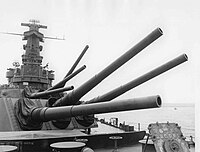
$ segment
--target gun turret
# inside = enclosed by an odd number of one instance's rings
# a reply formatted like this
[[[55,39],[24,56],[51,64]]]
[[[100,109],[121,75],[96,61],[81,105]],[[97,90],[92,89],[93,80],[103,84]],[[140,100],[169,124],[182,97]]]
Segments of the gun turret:
[[[108,76],[136,55],[145,48],[157,39],[163,34],[161,29],[159,28],[157,28],[151,33],[138,43],[128,51],[112,63],[99,73],[90,79],[78,88],[73,91],[62,98],[55,103],[54,106],[58,106],[71,105],[75,104],[86,94]]]
[[[23,74],[23,79],[20,79],[21,85],[20,90],[16,90],[19,99],[12,102],[6,101],[1,105],[7,108],[10,104],[14,117],[14,124],[11,128],[15,127],[15,130],[33,130],[58,129],[90,128],[95,126],[94,114],[124,111],[141,109],[156,108],[161,107],[161,100],[160,96],[154,96],[115,101],[110,101],[133,88],[169,70],[186,61],[188,57],[184,54],[168,62],[128,83],[113,90],[99,97],[86,101],[80,101],[81,98],[96,86],[107,77],[127,62],[162,35],[163,33],[161,29],[157,28],[138,43],[109,65],[93,77],[74,90],[72,90],[73,86],[64,88],[66,82],[75,76],[86,68],[85,65],[75,71],[74,70],[89,47],[87,44],[84,49],[69,71],[66,75],[63,80],[52,86],[50,82],[54,79],[51,71],[46,70],[40,66],[41,64],[42,58],[39,53],[39,43],[35,43],[37,54],[35,57],[39,62],[34,62],[30,64],[32,65],[38,64],[38,68],[44,71],[38,71],[39,75],[43,74],[40,78],[31,70],[24,70],[29,72],[25,76],[27,76],[28,83],[23,83],[25,82]],[[44,27],[35,24],[24,24],[24,26],[30,26],[35,29],[34,33],[29,30],[24,36],[28,41],[32,42],[32,38],[37,38],[38,42],[45,38],[42,34],[39,33],[38,29]],[[32,56],[26,55],[21,57],[23,57],[24,67],[32,60]],[[31,54],[32,48],[27,47],[29,43],[24,47],[28,50],[26,54]],[[15,78],[19,78],[13,75],[13,79],[9,79],[9,82],[14,82]],[[10,97],[9,92],[4,92],[3,95]],[[71,92],[64,94],[60,92],[71,90]],[[19,85],[17,80],[16,85],[17,87]],[[39,35],[34,36],[35,32]],[[42,92],[38,90],[47,90]],[[35,67],[34,65],[29,67]],[[13,92],[12,95],[16,95]]]
[[[21,98],[16,102],[14,110],[15,112],[15,116],[16,116],[21,129],[26,130],[38,130],[42,129],[43,125],[43,122],[52,121],[52,123],[55,123],[54,119],[55,120],[64,120],[69,119],[69,120],[73,117],[81,116],[86,118],[87,116],[89,122],[84,122],[89,124],[84,126],[86,127],[90,127],[94,122],[94,117],[89,115],[94,114],[96,114],[114,112],[133,110],[142,109],[153,108],[157,108],[161,106],[162,102],[160,96],[156,95],[158,96],[152,96],[140,98],[131,99],[123,100],[108,102],[100,103],[88,104],[74,105],[70,106],[50,107],[38,107],[36,103],[28,98]],[[68,122],[65,122],[68,127]],[[80,121],[76,119],[76,121]]]

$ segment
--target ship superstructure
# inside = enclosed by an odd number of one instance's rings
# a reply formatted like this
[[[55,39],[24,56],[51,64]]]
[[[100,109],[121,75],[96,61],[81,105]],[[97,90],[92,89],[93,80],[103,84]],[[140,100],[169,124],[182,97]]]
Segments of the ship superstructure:
[[[47,26],[41,25],[39,24],[34,20],[33,19],[31,23],[21,23],[21,26],[25,26],[29,27],[29,30],[24,32],[23,36],[23,40],[27,41],[25,45],[23,45],[23,50],[24,48],[25,52],[22,56],[22,64],[20,67],[19,63],[15,62],[14,61],[13,66],[16,68],[9,68],[6,74],[6,76],[8,79],[8,83],[10,87],[24,88],[27,86],[31,87],[32,89],[41,90],[45,90],[50,87],[52,86],[52,82],[54,79],[54,75],[52,70],[48,70],[47,67],[49,65],[43,66],[41,66],[43,57],[39,53],[43,50],[43,46],[39,44],[44,41],[44,35],[38,31],[40,28],[47,29]]]

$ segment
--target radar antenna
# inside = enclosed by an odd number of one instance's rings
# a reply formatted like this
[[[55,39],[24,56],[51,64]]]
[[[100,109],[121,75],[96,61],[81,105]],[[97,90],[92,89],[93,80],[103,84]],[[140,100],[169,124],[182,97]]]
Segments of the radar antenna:
[[[31,19],[28,21],[34,23],[32,24],[40,23],[40,21],[35,19]]]
[[[32,19],[28,21],[31,23],[21,23],[21,26],[28,26],[30,29],[31,32],[32,30],[35,31],[39,31],[39,27],[40,28],[48,29],[46,28],[48,27],[40,24],[37,24],[41,22],[38,20]],[[0,32],[2,34],[16,35],[19,36],[25,36],[25,33],[21,34],[21,33],[5,32]],[[48,39],[61,40],[65,40],[64,35],[63,38],[54,37],[44,36],[43,37],[43,38]]]

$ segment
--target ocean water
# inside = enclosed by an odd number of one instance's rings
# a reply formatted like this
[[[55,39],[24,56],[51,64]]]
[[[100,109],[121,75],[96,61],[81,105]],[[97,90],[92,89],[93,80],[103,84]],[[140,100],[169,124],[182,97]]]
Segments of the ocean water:
[[[189,136],[191,136],[195,137],[195,107],[193,106],[175,106],[177,107],[171,106],[167,106],[165,107],[150,109],[138,110],[125,112],[121,112],[104,114],[97,115],[98,118],[105,118],[105,120],[109,122],[111,117],[116,117],[119,119],[119,123],[123,123],[124,122],[129,125],[134,125],[135,130],[138,130],[138,123],[140,123],[140,130],[146,130],[148,133],[148,125],[151,123],[157,123],[155,122],[164,123],[168,122],[173,123],[177,123],[181,128],[181,130],[184,136],[188,139],[190,139]]]

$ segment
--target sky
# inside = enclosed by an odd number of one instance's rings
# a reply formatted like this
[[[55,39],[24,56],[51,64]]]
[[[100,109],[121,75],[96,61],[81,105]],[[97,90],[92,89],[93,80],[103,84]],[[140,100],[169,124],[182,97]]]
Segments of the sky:
[[[93,76],[98,73],[114,60],[127,51],[157,27],[161,28],[163,32],[162,36],[127,63],[107,78],[82,99],[89,99],[105,93],[138,77],[172,59],[184,53],[188,55],[188,62],[184,63],[173,69],[135,88],[118,98],[121,99],[159,94],[165,103],[172,102],[178,102],[194,103],[197,99],[197,93],[199,89],[200,63],[198,60],[200,47],[199,43],[200,11],[198,1],[181,0],[173,1],[161,1],[155,0],[151,1],[137,0],[95,0],[61,0],[57,1],[53,0],[37,0],[35,1],[27,0],[12,1],[10,0],[1,2],[0,11],[0,32],[9,32],[22,33],[29,28],[20,26],[21,22],[26,23],[31,19],[39,20],[41,25],[47,25],[49,28],[40,30],[45,36],[58,37],[65,37],[65,41],[51,40],[46,39],[43,45],[44,48],[40,55],[44,56],[43,65],[49,62],[49,68],[55,71],[55,83],[59,81],[63,78],[70,68],[85,46],[89,44],[89,49],[80,63],[78,67],[85,64],[87,68],[67,84],[77,87]],[[12,67],[12,63],[16,61],[21,63],[21,56],[24,51],[21,46],[26,43],[20,36],[15,36],[0,34],[0,41],[1,43],[0,48],[3,54],[0,62],[1,66],[0,71],[2,75],[0,79],[1,83],[7,83],[5,76],[7,68]]]
[[[189,0],[153,0],[149,1],[141,0],[61,0],[20,0],[16,1],[8,0],[0,0],[0,32],[9,32],[22,33],[29,29],[26,27],[22,27],[20,23],[27,23],[31,19],[39,20],[40,24],[48,26],[48,28],[39,30],[46,36],[57,37],[66,37],[64,41],[45,39],[45,43],[41,44],[44,48],[40,55],[44,56],[43,65],[49,64],[49,69],[55,70],[55,79],[54,83],[61,81],[85,46],[89,44],[89,48],[77,68],[86,65],[86,69],[66,84],[72,85],[76,88],[106,67],[109,64],[132,47],[157,27],[161,28],[163,32],[162,36],[107,78],[86,95],[83,98],[84,101],[105,93],[138,77],[172,59],[184,53],[188,55],[188,61],[165,73],[133,89],[116,99],[123,99],[154,95],[160,95],[162,99],[163,103],[196,103],[196,109],[199,107],[200,73],[200,63],[199,59],[200,55],[200,1],[196,0],[191,1]],[[8,83],[5,77],[7,68],[12,67],[12,63],[17,61],[21,64],[21,56],[23,53],[22,45],[25,43],[20,36],[16,36],[0,34],[0,48],[1,52],[0,69],[1,76],[0,79],[1,84]],[[196,118],[200,118],[198,114]]]
[[[49,28],[40,30],[45,36],[58,37],[65,37],[65,41],[51,40],[46,39],[43,45],[44,48],[40,55],[44,56],[43,65],[49,62],[49,68],[55,71],[55,83],[59,81],[63,78],[70,68],[85,46],[89,44],[89,49],[80,63],[78,67],[85,64],[87,68],[67,84],[78,87],[94,75],[98,73],[114,60],[127,51],[157,27],[161,28],[163,32],[162,36],[127,63],[107,78],[82,99],[90,99],[107,92],[136,78],[172,59],[184,53],[188,55],[188,62],[184,63],[173,69],[135,88],[118,98],[121,99],[159,94],[165,102],[188,102],[194,103],[196,99],[196,94],[199,89],[199,79],[200,74],[198,58],[199,54],[199,43],[200,11],[198,8],[198,1],[191,2],[186,0],[176,1],[159,1],[155,0],[151,1],[137,0],[114,0],[106,1],[100,0],[94,1],[90,0],[86,1],[76,0],[62,0],[58,1],[48,0],[32,1],[28,0],[12,1],[7,1],[1,2],[0,11],[1,16],[0,21],[0,32],[9,32],[22,33],[29,28],[20,26],[21,22],[26,23],[31,19],[39,20],[41,25],[47,25]],[[2,35],[1,33],[0,38],[1,43],[0,48],[3,54],[2,58],[0,62],[1,66],[0,70],[2,75],[0,79],[2,83],[7,83],[5,76],[7,68],[12,67],[12,63],[17,61],[21,64],[21,56],[24,51],[21,46],[26,43],[20,36]]]

